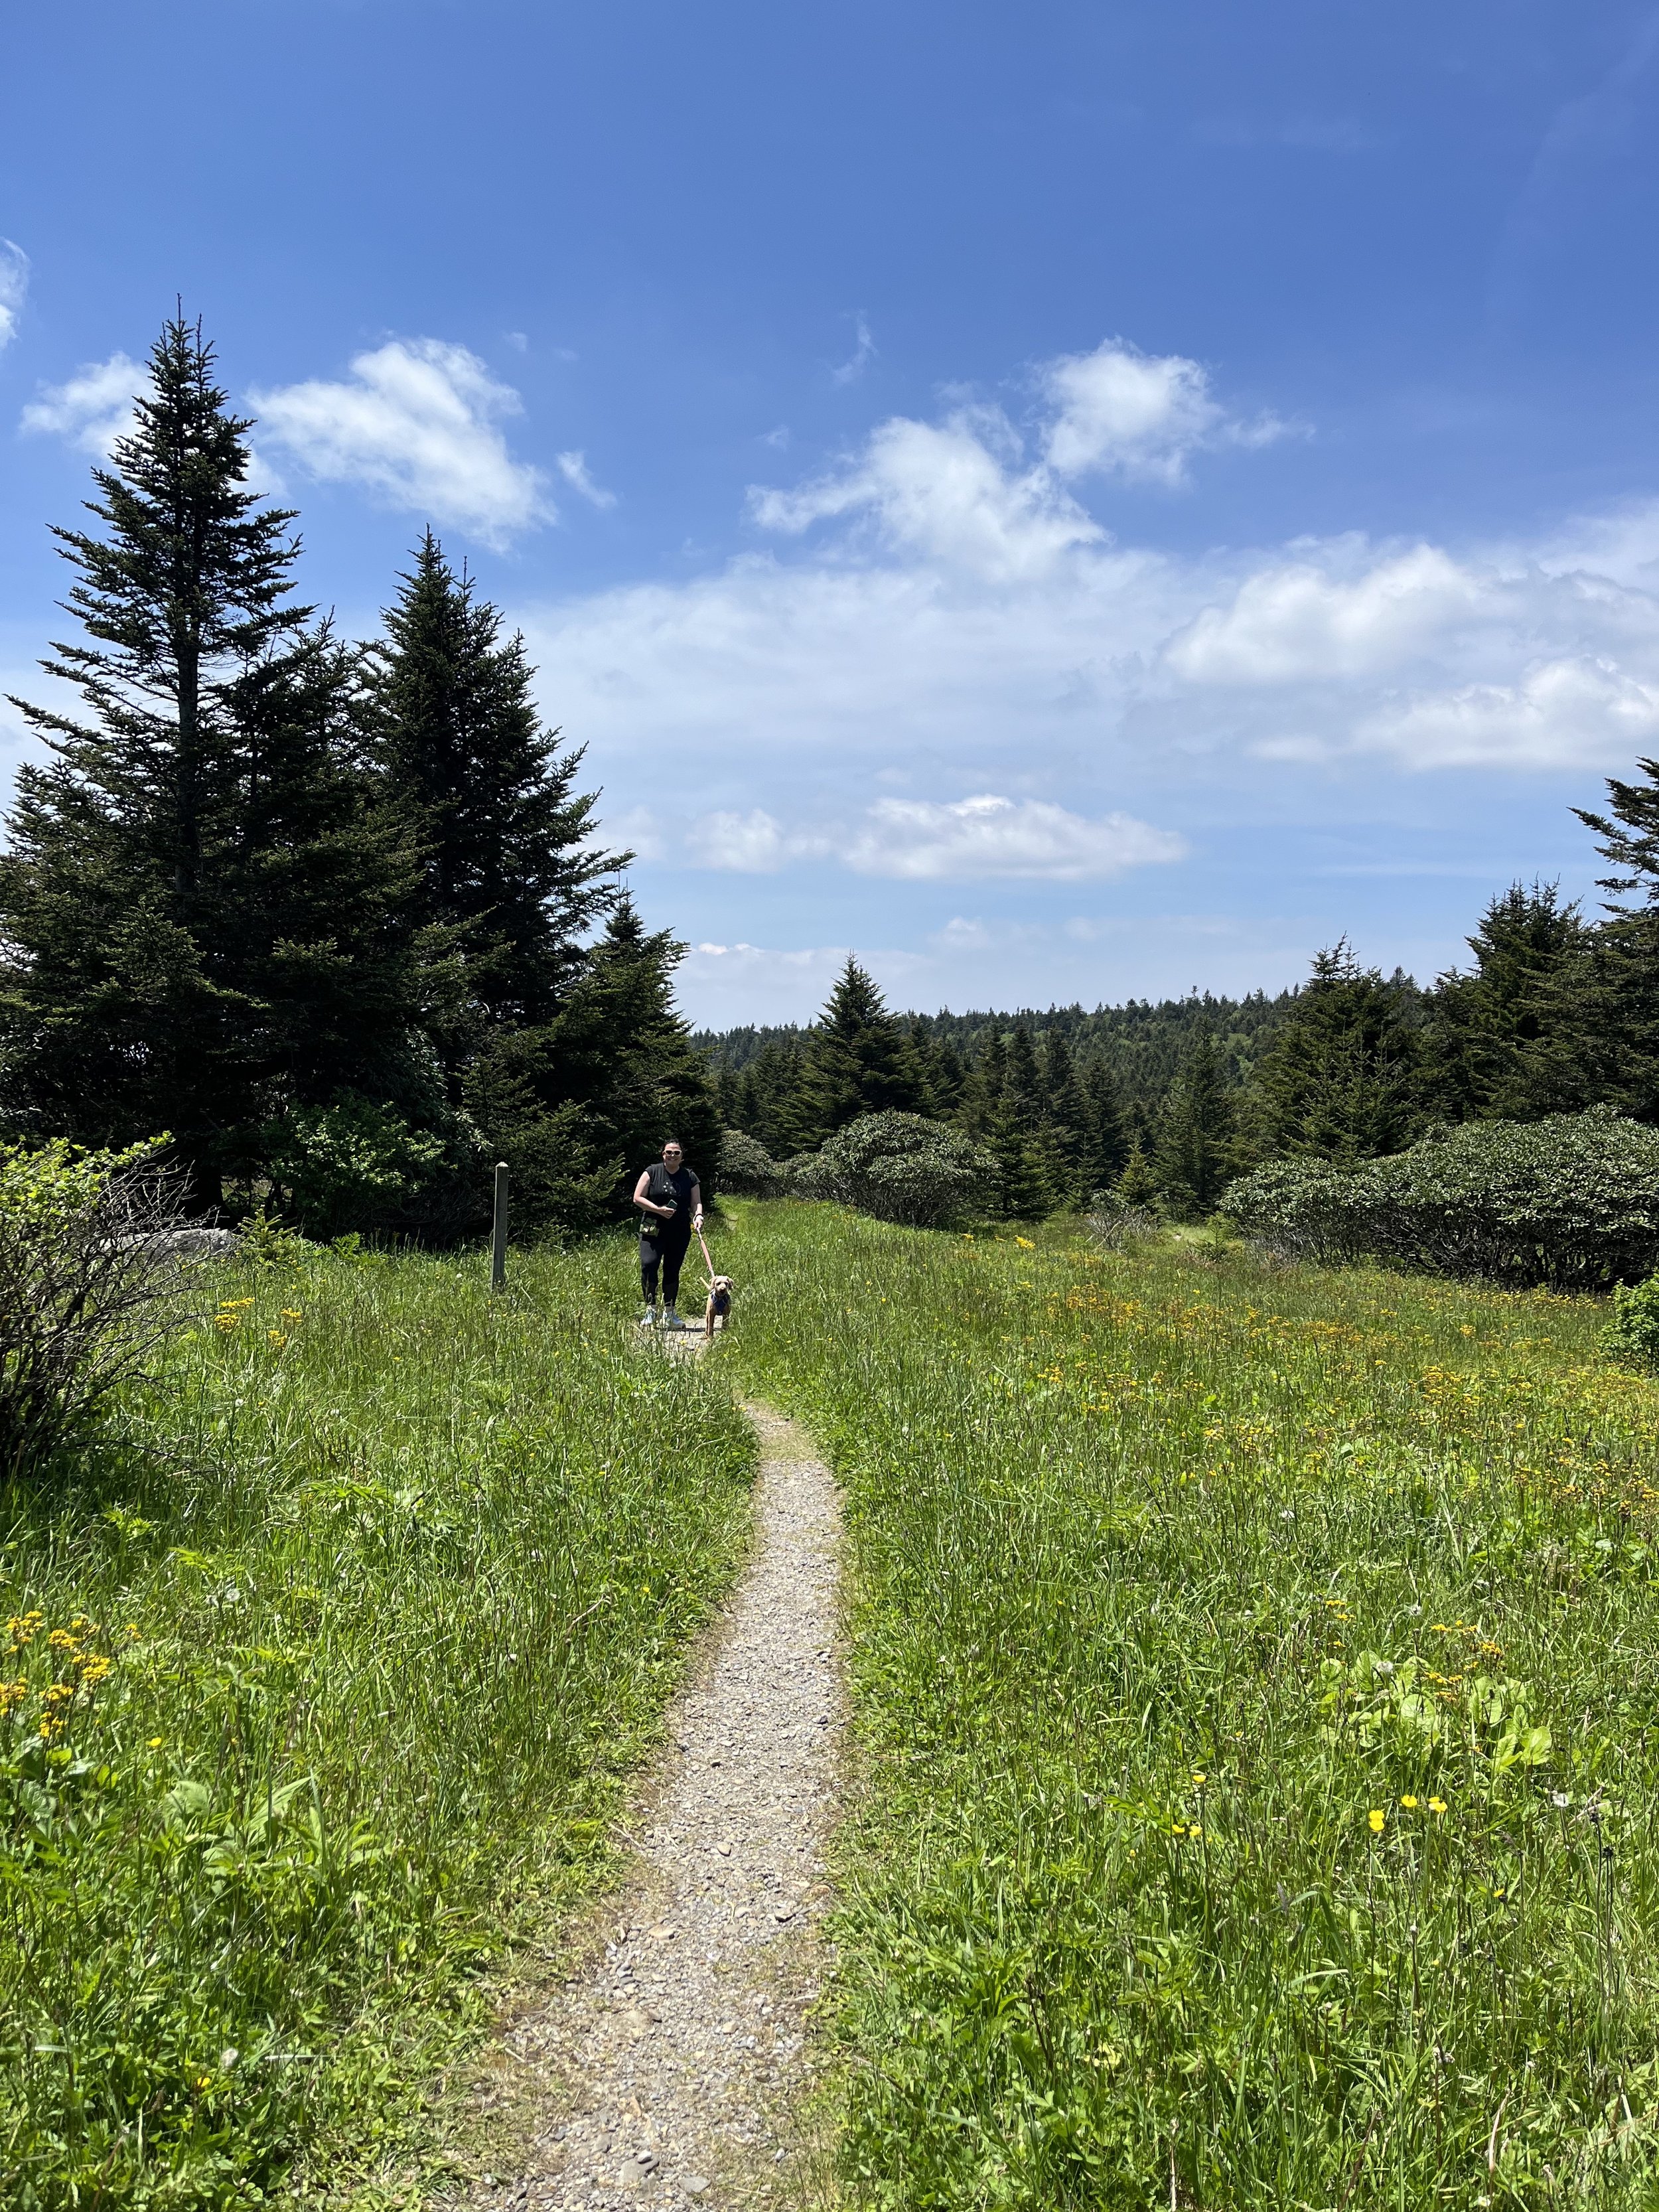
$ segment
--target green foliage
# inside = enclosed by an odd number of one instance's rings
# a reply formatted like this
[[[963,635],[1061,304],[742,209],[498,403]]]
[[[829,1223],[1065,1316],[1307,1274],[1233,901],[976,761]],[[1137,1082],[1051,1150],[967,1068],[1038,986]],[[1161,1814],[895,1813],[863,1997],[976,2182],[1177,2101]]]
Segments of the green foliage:
[[[55,760],[21,768],[0,879],[0,920],[10,963],[0,982],[0,1108],[20,1129],[118,1144],[167,1125],[204,1206],[216,1202],[222,1175],[245,1169],[253,1128],[287,1103],[318,1104],[345,1085],[397,1102],[410,1089],[407,1048],[420,994],[401,906],[414,877],[413,858],[362,766],[356,657],[293,604],[291,513],[262,507],[246,488],[248,422],[232,413],[201,333],[180,319],[167,325],[149,358],[151,387],[89,504],[104,532],[55,532],[76,578],[67,601],[86,641],[58,644],[45,667],[81,693],[85,719],[17,702]]]
[[[784,1185],[780,1166],[757,1140],[738,1130],[728,1128],[722,1133],[719,1158],[720,1188],[740,1196],[769,1197],[779,1195]]]
[[[1221,1047],[1213,1036],[1201,1035],[1195,1039],[1165,1101],[1158,1124],[1153,1165],[1160,1193],[1176,1218],[1197,1218],[1211,1212],[1226,1182],[1237,1170],[1242,1149],[1237,1133],[1237,1109]]]
[[[1398,1151],[1418,1133],[1421,1119],[1417,1103],[1420,1036],[1413,1018],[1417,993],[1403,976],[1387,982],[1378,970],[1361,969],[1345,941],[1316,957],[1310,980],[1254,1073],[1255,1103],[1259,1133],[1267,1150],[1296,1157],[1321,1158],[1346,1164]]]
[[[1561,1085],[1556,1064],[1577,1024],[1565,984],[1593,940],[1576,902],[1561,901],[1556,884],[1516,883],[1490,902],[1468,944],[1476,961],[1472,973],[1443,975],[1425,1005],[1429,1018],[1423,1038],[1425,1102],[1435,1114],[1450,1121],[1481,1118],[1531,1118]]]
[[[1613,1316],[1601,1334],[1601,1349],[1620,1362],[1650,1370],[1659,1368],[1659,1277],[1650,1277],[1638,1284],[1614,1285],[1612,1302]]]
[[[0,1146],[0,1484],[39,1474],[58,1448],[82,1435],[111,1390],[141,1364],[167,1331],[172,1290],[167,1240],[179,1220],[182,1193],[156,1163],[165,1139],[119,1151],[82,1149],[60,1139],[41,1146]]]
[[[817,1137],[827,1137],[862,1115],[915,1109],[921,1098],[925,1081],[906,1030],[886,1009],[882,996],[871,976],[850,956],[805,1043],[801,1077],[803,1109]]]
[[[489,2029],[495,1999],[482,1971],[518,1941],[548,1942],[560,1913],[608,1870],[604,1842],[627,1770],[653,1735],[687,1647],[742,1554],[753,1437],[713,1373],[624,1347],[629,1282],[619,1243],[574,1255],[515,1260],[506,1293],[491,1298],[480,1266],[307,1250],[293,1267],[222,1270],[217,1313],[173,1337],[151,1383],[129,1389],[98,1462],[48,1499],[18,1487],[0,1496],[0,1625],[14,1615],[0,1694],[0,1830],[7,1876],[0,1945],[0,2123],[6,2203],[50,2212],[87,2203],[249,2212],[307,2171],[317,2192],[390,2176],[430,2075]]]
[[[737,1231],[745,1328],[732,1346],[750,1385],[811,1423],[847,1490],[851,1656],[863,1782],[846,1840],[837,1994],[847,2118],[840,2179],[857,2212],[952,2207],[1231,2208],[1593,2204],[1642,2212],[1659,2185],[1659,1956],[1653,1912],[1659,1760],[1647,1685],[1659,1664],[1659,1507],[1650,1468],[1659,1388],[1596,1363],[1597,1305],[1355,1270],[1330,1274],[1152,1241],[1117,1255],[1042,1240],[924,1240],[854,1217],[752,1208]],[[882,1327],[853,1334],[843,1320],[880,1292]]]
[[[533,1028],[556,1016],[582,969],[581,939],[612,902],[617,860],[591,844],[596,796],[576,790],[580,750],[558,753],[555,736],[543,730],[521,635],[501,641],[501,617],[464,572],[458,578],[428,528],[369,659],[368,693],[375,752],[394,805],[422,854],[420,884],[411,908],[416,926],[441,934],[462,969],[461,1012],[445,1040],[451,1060],[465,1049],[477,1019]]]
[[[919,1227],[947,1228],[985,1216],[994,1207],[1000,1174],[995,1159],[957,1131],[917,1115],[896,1111],[866,1115],[848,1125],[823,1146],[801,1183],[808,1194],[835,1200],[883,1219]]]
[[[1367,1255],[1401,1266],[1514,1284],[1591,1289],[1646,1276],[1659,1260],[1659,1132],[1600,1109],[1525,1124],[1474,1123],[1426,1139],[1402,1154],[1349,1170],[1317,1161],[1272,1161],[1235,1183],[1223,1195],[1222,1206],[1248,1234],[1285,1254],[1333,1261]]]
[[[295,1108],[262,1133],[263,1157],[305,1237],[325,1239],[370,1225],[395,1202],[412,1194],[445,1157],[441,1140],[413,1130],[398,1114],[348,1091],[324,1108]]]

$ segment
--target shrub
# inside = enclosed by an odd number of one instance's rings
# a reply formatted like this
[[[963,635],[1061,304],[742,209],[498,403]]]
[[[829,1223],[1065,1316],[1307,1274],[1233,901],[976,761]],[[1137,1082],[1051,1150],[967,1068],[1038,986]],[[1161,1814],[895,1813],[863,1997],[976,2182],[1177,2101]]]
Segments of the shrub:
[[[988,1151],[951,1127],[913,1114],[890,1111],[860,1117],[829,1139],[800,1182],[804,1194],[831,1199],[884,1220],[912,1226],[947,1227],[993,1212],[999,1182],[998,1162]]]
[[[1407,1267],[1512,1284],[1591,1291],[1647,1277],[1659,1263],[1659,1132],[1600,1108],[1581,1115],[1559,1115],[1530,1124],[1477,1123],[1437,1133],[1400,1154],[1344,1170],[1320,1161],[1273,1161],[1230,1186],[1222,1205],[1249,1236],[1289,1256],[1329,1262],[1368,1256]]]
[[[1613,1316],[1601,1334],[1601,1348],[1614,1358],[1629,1366],[1651,1370],[1659,1368],[1659,1274],[1634,1285],[1616,1285],[1613,1297]]]
[[[339,1092],[326,1108],[295,1108],[261,1133],[272,1182],[286,1190],[292,1210],[307,1236],[325,1238],[374,1226],[396,1202],[413,1194],[441,1164],[446,1150],[441,1139],[412,1129],[397,1111],[349,1091]]]
[[[719,1158],[719,1181],[721,1189],[739,1196],[769,1197],[779,1194],[785,1182],[778,1164],[757,1139],[734,1128],[723,1131]]]
[[[88,1150],[59,1139],[32,1150],[19,1145],[0,1146],[0,1479],[24,1473],[83,1428],[104,1394],[137,1366],[165,1330],[176,1267],[185,1190],[181,1179],[160,1164],[157,1145],[138,1145],[122,1152]]]

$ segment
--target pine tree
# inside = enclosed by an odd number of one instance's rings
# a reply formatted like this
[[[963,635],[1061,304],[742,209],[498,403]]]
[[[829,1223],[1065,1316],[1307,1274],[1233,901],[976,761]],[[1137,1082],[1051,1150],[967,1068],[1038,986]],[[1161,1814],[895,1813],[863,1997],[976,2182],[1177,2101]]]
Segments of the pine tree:
[[[465,1102],[493,1152],[518,1166],[537,1224],[580,1230],[626,1209],[635,1176],[658,1156],[667,1136],[678,1136],[710,1199],[716,1187],[721,1118],[708,1064],[673,1003],[673,972],[686,949],[666,931],[648,933],[626,895],[617,899],[606,928],[556,1020],[538,1029],[502,1027],[490,1033],[462,1075]]]
[[[1426,1002],[1423,1089],[1435,1112],[1447,1120],[1527,1118],[1537,1111],[1540,1086],[1548,1091],[1563,1033],[1570,1039],[1577,1024],[1557,994],[1564,977],[1585,952],[1591,939],[1577,902],[1562,902],[1557,884],[1534,884],[1529,889],[1517,882],[1490,902],[1468,943],[1476,959],[1473,973],[1449,972],[1439,978]]]
[[[937,1120],[950,1121],[955,1117],[962,1102],[966,1074],[960,1057],[947,1041],[932,1034],[919,1017],[912,1017],[908,1031],[909,1041],[920,1073],[921,1088],[917,1109]]]
[[[1112,1186],[1126,1171],[1133,1141],[1117,1082],[1109,1065],[1102,1058],[1090,1061],[1079,1082],[1085,1110],[1079,1160],[1080,1184],[1085,1196]]]
[[[558,751],[555,736],[543,728],[521,635],[502,641],[499,611],[477,597],[471,578],[453,572],[428,528],[385,621],[386,641],[374,650],[370,675],[378,761],[425,854],[416,919],[455,948],[465,970],[467,994],[489,1023],[536,1026],[553,1018],[584,965],[584,933],[609,905],[619,860],[588,844],[597,795],[576,790],[581,750]],[[453,1040],[450,1056],[459,1056],[465,1040]]]
[[[1172,1211],[1184,1218],[1201,1217],[1212,1212],[1221,1191],[1241,1166],[1234,1098],[1227,1083],[1225,1060],[1214,1036],[1201,1032],[1188,1052],[1161,1113],[1153,1164],[1158,1184]]]
[[[1133,1140],[1115,1186],[1115,1194],[1125,1206],[1149,1211],[1157,1206],[1162,1194],[1158,1175],[1138,1135]]]
[[[1528,1089],[1532,1111],[1575,1110],[1601,1101],[1645,1121],[1659,1121],[1659,760],[1641,759],[1642,783],[1608,779],[1609,813],[1573,810],[1599,839],[1598,849],[1611,868],[1599,887],[1614,896],[1605,903],[1607,917],[1549,978],[1540,1010],[1540,1038],[1528,1054]]]
[[[923,1081],[902,1023],[889,1012],[873,980],[850,956],[806,1043],[804,1093],[816,1136],[822,1139],[866,1113],[916,1109]]]
[[[56,759],[21,769],[0,880],[0,932],[10,950],[0,1004],[0,1078],[15,1124],[115,1143],[169,1128],[201,1204],[216,1202],[222,1170],[240,1163],[271,1107],[321,1085],[367,1079],[407,1087],[408,1066],[392,1069],[416,1015],[401,907],[409,886],[409,854],[376,811],[358,753],[356,661],[293,603],[291,513],[260,507],[246,488],[248,422],[232,414],[200,330],[179,318],[166,326],[149,358],[149,387],[88,507],[104,532],[55,532],[76,579],[65,605],[82,623],[87,641],[56,644],[46,669],[81,690],[85,720],[15,701]]]
[[[1000,1030],[994,1029],[984,1036],[967,1076],[956,1116],[966,1133],[988,1142],[994,1121],[1001,1111],[1007,1071],[1007,1055]]]
[[[1272,1151],[1349,1163],[1398,1151],[1411,1142],[1422,1124],[1417,1088],[1421,1040],[1413,1022],[1413,988],[1403,976],[1387,982],[1377,970],[1360,969],[1345,941],[1316,957],[1310,982],[1254,1073],[1254,1087],[1262,1139]]]

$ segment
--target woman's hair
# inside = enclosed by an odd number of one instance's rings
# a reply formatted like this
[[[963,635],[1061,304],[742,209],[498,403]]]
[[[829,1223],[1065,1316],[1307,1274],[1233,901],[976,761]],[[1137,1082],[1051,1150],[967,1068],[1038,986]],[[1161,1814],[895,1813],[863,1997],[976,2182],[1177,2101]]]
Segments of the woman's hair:
[[[677,1136],[669,1135],[663,1139],[662,1149],[665,1151],[671,1145],[684,1150],[683,1143]]]

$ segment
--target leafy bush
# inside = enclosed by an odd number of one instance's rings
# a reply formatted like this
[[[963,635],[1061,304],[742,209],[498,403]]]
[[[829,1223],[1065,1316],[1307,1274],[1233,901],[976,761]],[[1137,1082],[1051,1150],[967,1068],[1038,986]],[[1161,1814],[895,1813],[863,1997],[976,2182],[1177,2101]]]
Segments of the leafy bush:
[[[1274,1161],[1231,1185],[1222,1206],[1251,1237],[1289,1256],[1331,1263],[1368,1255],[1402,1266],[1522,1285],[1591,1290],[1646,1277],[1659,1265],[1659,1132],[1600,1108],[1581,1115],[1559,1115],[1530,1124],[1476,1123],[1436,1134],[1400,1154],[1345,1170],[1321,1161]]]
[[[720,1188],[736,1195],[762,1197],[777,1196],[785,1181],[779,1165],[758,1140],[742,1132],[729,1128],[723,1132],[719,1158]]]
[[[999,1182],[998,1162],[987,1150],[950,1127],[910,1113],[890,1111],[859,1118],[827,1140],[800,1182],[804,1194],[826,1198],[888,1221],[912,1226],[945,1227],[994,1212]]]
[[[0,1146],[0,1476],[16,1476],[82,1428],[102,1395],[137,1364],[165,1330],[183,1196],[183,1183],[159,1164],[157,1145],[140,1145],[122,1152],[85,1150],[60,1139],[38,1148]]]
[[[273,1182],[287,1192],[290,1206],[307,1235],[325,1238],[373,1225],[395,1202],[415,1191],[440,1165],[446,1152],[441,1139],[412,1129],[399,1114],[349,1091],[339,1092],[326,1108],[294,1109],[262,1133],[266,1159]]]
[[[1623,1364],[1635,1368],[1659,1369],[1659,1274],[1637,1285],[1615,1286],[1613,1300],[1613,1316],[1601,1334],[1601,1349]]]

